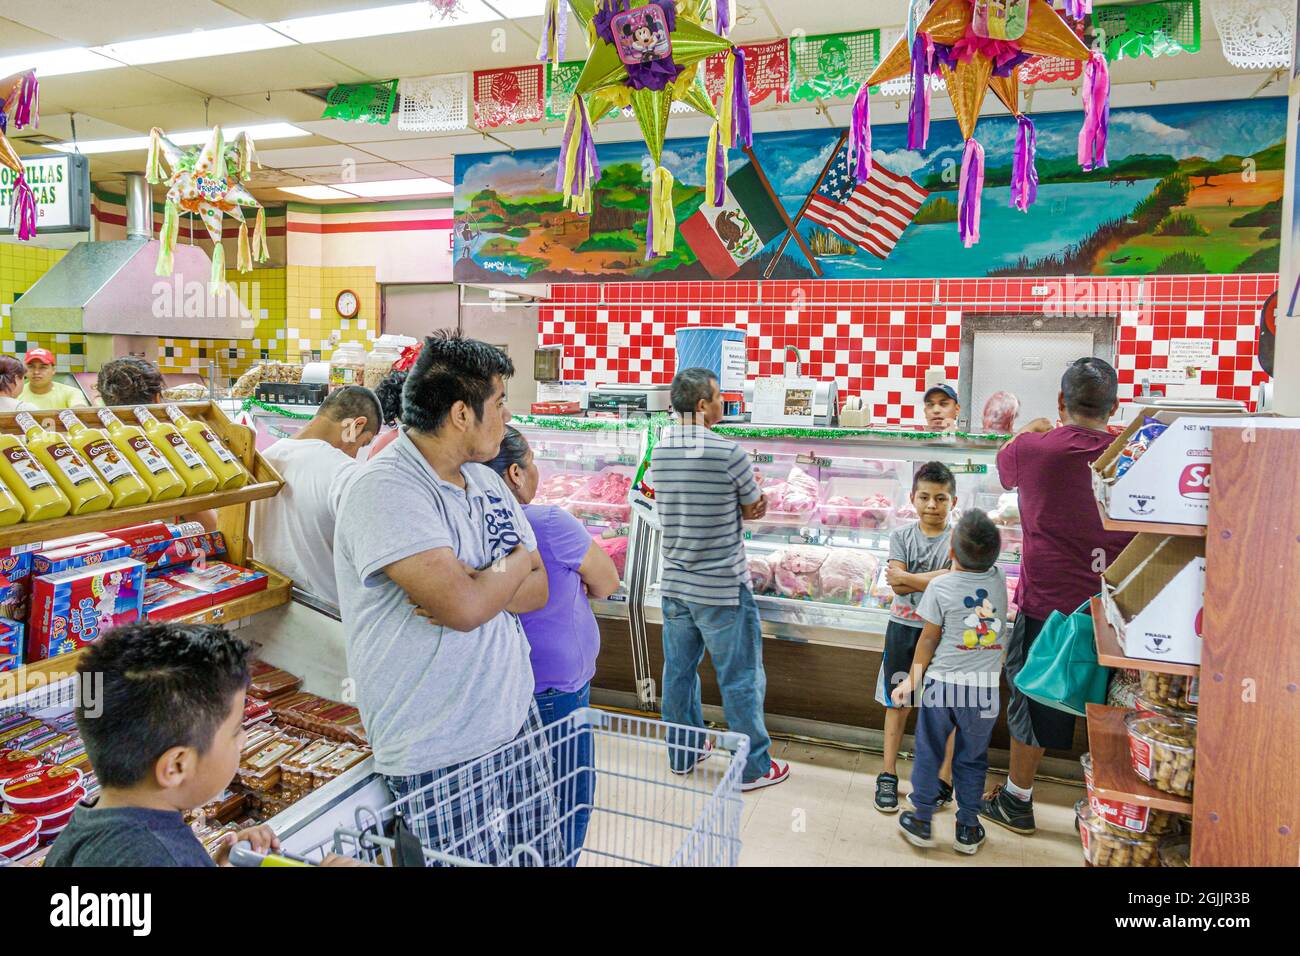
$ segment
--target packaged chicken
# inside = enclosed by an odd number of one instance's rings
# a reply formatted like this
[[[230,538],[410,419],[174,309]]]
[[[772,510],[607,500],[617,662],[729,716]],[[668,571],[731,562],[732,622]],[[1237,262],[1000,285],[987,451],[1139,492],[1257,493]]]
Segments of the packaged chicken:
[[[771,593],[774,581],[774,571],[768,556],[749,554],[747,558],[747,566],[750,577],[751,586],[753,593],[758,594]]]
[[[771,558],[775,590],[778,596],[789,598],[810,599],[819,592],[818,573],[831,553],[829,549],[817,546],[795,545],[774,553]]]
[[[815,479],[798,466],[793,465],[784,479],[756,471],[756,479],[762,492],[767,498],[767,513],[760,523],[771,524],[799,525],[807,521],[818,508],[819,485]]]
[[[879,560],[872,553],[853,549],[841,548],[832,550],[818,570],[818,584],[817,595],[821,600],[855,606],[863,606],[879,569]]]

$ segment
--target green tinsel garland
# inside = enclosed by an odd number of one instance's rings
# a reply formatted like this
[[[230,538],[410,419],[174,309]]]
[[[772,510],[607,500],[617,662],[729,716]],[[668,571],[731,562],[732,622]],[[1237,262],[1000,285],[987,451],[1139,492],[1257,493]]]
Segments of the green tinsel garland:
[[[881,438],[895,440],[928,441],[935,439],[952,438],[974,441],[1003,442],[1011,438],[1010,434],[992,433],[971,433],[956,431],[932,432],[897,430],[833,428],[775,427],[755,427],[740,425],[717,425],[713,430],[718,434],[734,438],[779,439],[802,438],[822,440],[839,440],[855,438]]]
[[[294,411],[249,397],[245,399],[241,407],[241,411],[247,411],[255,407],[271,414],[296,420],[309,420],[314,417],[314,413],[303,413]]]
[[[510,420],[515,424],[548,429],[574,431],[616,431],[622,429],[646,430],[660,418],[665,424],[667,416],[656,416],[648,418],[624,419],[611,419],[577,418],[565,416],[548,416],[516,415]]]

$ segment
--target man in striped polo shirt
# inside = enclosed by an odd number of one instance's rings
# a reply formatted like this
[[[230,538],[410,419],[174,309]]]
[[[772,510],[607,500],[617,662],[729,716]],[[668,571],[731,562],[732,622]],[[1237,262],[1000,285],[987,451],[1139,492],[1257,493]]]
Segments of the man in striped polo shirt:
[[[757,487],[749,458],[739,445],[710,431],[724,414],[717,377],[708,369],[690,368],[677,372],[671,387],[671,402],[681,421],[666,428],[652,454],[651,469],[657,513],[662,527],[662,574],[664,667],[661,718],[670,723],[704,727],[698,668],[707,649],[718,679],[728,728],[749,737],[751,749],[742,777],[742,790],[753,790],[782,782],[790,776],[788,764],[770,757],[770,740],[764,722],[765,677],[759,616],[750,587],[742,535],[741,520],[762,518],[767,502]],[[686,774],[710,754],[708,745],[695,735],[669,735],[672,772]]]

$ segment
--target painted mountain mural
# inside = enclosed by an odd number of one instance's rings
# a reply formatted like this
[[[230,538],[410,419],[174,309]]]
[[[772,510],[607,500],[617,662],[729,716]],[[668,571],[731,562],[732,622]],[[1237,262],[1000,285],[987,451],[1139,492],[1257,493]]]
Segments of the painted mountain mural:
[[[1080,171],[1075,156],[1080,113],[1037,115],[1039,196],[1026,214],[1008,205],[1014,126],[1009,116],[982,118],[978,136],[987,153],[980,244],[963,249],[955,225],[961,142],[954,120],[932,123],[929,149],[922,153],[905,149],[906,125],[877,123],[873,130],[874,159],[931,193],[888,257],[882,259],[798,216],[833,153],[841,131],[828,129],[758,134],[751,157],[733,150],[729,175],[756,161],[777,200],[798,229],[826,279],[1064,274],[1130,275],[1135,274],[1272,272],[1279,266],[1287,100],[1271,97],[1251,100],[1111,110],[1108,168]],[[630,142],[598,146],[601,169],[590,216],[565,211],[555,186],[556,150],[457,156],[455,173],[455,281],[707,280],[711,276],[679,231],[672,254],[645,259],[649,161],[642,143]],[[682,224],[704,203],[704,139],[667,142],[663,162],[675,177],[673,196],[677,224]],[[772,278],[810,278],[814,272],[799,244],[790,240],[770,273]],[[779,235],[739,266],[732,279],[762,278],[782,240]]]

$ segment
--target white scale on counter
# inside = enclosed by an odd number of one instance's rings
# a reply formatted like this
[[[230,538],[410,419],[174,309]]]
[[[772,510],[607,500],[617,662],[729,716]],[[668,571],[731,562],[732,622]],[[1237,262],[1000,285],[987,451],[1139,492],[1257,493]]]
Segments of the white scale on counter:
[[[587,411],[610,413],[632,412],[651,413],[668,411],[670,404],[670,385],[641,385],[614,383],[601,384],[588,392],[586,406]]]

